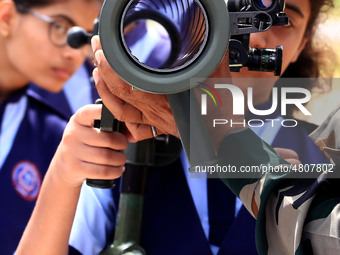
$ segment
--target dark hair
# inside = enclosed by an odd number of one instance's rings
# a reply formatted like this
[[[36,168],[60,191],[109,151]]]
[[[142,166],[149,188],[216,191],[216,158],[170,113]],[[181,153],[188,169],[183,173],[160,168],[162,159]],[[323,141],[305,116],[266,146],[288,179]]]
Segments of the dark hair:
[[[311,13],[304,36],[309,39],[305,47],[300,54],[296,62],[290,64],[281,77],[284,78],[310,78],[303,81],[300,79],[299,87],[307,89],[310,91],[318,89],[318,92],[325,92],[331,90],[331,79],[320,79],[321,77],[326,78],[331,78],[334,73],[335,67],[334,63],[336,62],[333,52],[326,44],[321,47],[315,44],[315,25],[320,22],[323,16],[333,7],[334,7],[333,0],[310,0],[311,8]],[[278,87],[284,86],[285,87],[294,86],[291,82],[286,82],[280,79],[279,79],[276,85]],[[293,116],[293,112],[297,109],[291,106],[287,106],[287,116]],[[295,93],[294,98],[300,97],[301,95]],[[326,69],[321,67],[328,67]]]
[[[65,2],[69,0],[13,0],[16,5],[22,5],[28,8],[41,7],[47,6],[58,2],[59,3],[64,1]],[[98,0],[99,2],[103,2],[103,0]],[[90,1],[92,0],[88,0],[86,1]]]
[[[13,0],[16,5],[18,5],[19,4],[29,8],[38,7],[42,7],[58,2],[60,2],[60,0]]]
[[[309,19],[305,33],[305,37],[309,37],[309,40],[295,63],[290,64],[285,72],[281,77],[298,78],[317,78],[321,76],[321,71],[320,67],[327,59],[330,55],[330,50],[328,51],[323,48],[322,50],[318,49],[321,47],[316,48],[314,42],[315,25],[319,22],[323,14],[330,9],[334,7],[333,0],[310,0],[311,6],[311,14]],[[331,69],[328,75],[333,74]]]

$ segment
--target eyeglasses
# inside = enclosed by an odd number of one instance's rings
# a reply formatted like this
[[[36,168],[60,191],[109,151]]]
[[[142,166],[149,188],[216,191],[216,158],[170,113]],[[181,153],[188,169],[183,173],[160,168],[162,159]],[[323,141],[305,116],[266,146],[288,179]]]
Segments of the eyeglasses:
[[[42,14],[36,12],[21,4],[16,4],[16,5],[18,12],[22,13],[26,13],[30,14],[43,21],[49,24],[49,29],[48,36],[49,34],[49,39],[54,45],[59,47],[63,47],[67,45],[67,33],[70,28],[74,26],[75,26],[75,24],[66,18],[60,17],[51,18]]]

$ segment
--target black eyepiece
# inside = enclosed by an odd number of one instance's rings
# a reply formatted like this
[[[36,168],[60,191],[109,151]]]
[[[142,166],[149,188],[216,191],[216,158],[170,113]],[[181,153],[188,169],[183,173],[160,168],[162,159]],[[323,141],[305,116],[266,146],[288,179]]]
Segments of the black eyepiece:
[[[70,47],[77,49],[85,45],[86,44],[90,44],[90,39],[91,41],[92,34],[87,33],[83,28],[75,26],[75,27],[70,28],[67,34],[67,42]]]
[[[259,49],[253,48],[250,53],[248,57],[248,61],[246,65],[247,66],[249,70],[256,71],[270,72],[274,72],[275,76],[280,76],[281,74],[282,66],[283,46],[279,46],[275,48],[277,49]]]

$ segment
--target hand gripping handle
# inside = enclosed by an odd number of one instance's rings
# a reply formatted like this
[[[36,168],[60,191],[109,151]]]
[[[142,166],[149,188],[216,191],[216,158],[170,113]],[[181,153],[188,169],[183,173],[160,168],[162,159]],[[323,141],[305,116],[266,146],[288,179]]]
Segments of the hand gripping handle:
[[[105,132],[110,132],[119,131],[119,122],[107,108],[103,103],[101,99],[97,99],[99,100],[96,100],[96,104],[103,104],[101,119],[102,120],[95,120],[94,127],[99,129]],[[90,179],[86,179],[86,184],[92,187],[105,189],[114,188],[115,184],[115,180],[106,180]]]

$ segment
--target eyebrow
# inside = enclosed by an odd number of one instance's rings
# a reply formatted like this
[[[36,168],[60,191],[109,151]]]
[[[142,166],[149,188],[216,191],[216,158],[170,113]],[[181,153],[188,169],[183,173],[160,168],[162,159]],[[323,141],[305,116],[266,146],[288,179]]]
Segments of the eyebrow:
[[[298,6],[286,3],[286,9],[289,9],[295,12],[300,16],[303,18],[305,17],[305,16],[301,10]]]
[[[55,14],[57,15],[52,15],[49,17],[54,18],[60,18],[64,19],[68,22],[73,26],[75,26],[75,23],[73,19],[65,15],[61,14]]]
[[[74,20],[68,16],[62,14],[58,14],[50,17],[54,18],[52,17],[62,18],[68,21],[72,26],[76,26],[76,24]],[[84,28],[88,33],[92,33],[93,31],[93,27],[89,30],[88,30]]]

